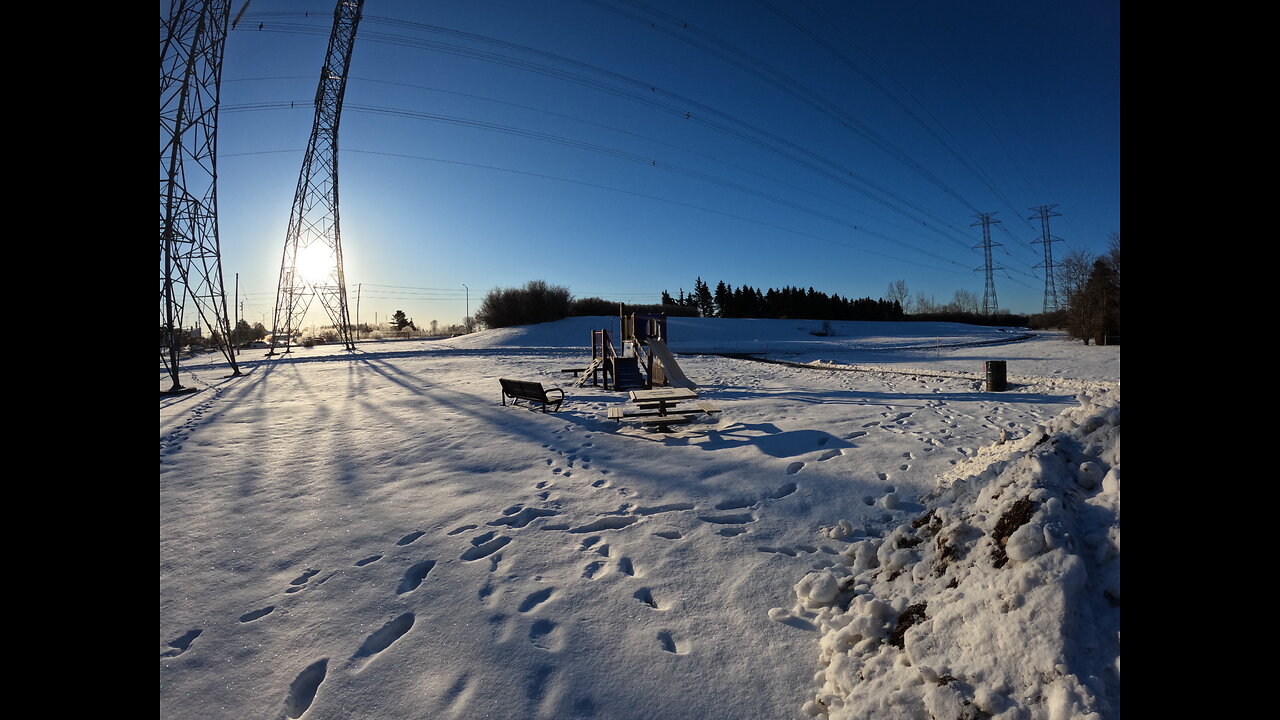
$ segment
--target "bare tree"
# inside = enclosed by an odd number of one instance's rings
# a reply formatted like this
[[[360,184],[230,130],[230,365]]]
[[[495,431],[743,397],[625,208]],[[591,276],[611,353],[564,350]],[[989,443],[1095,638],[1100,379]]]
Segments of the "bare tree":
[[[917,292],[914,297],[913,304],[915,310],[915,314],[927,314],[937,312],[940,308],[934,300],[932,296],[926,296],[922,293]]]
[[[1106,259],[1114,275],[1114,282],[1118,290],[1120,283],[1120,231],[1115,231],[1109,235],[1109,245],[1108,254]]]
[[[889,283],[887,294],[887,299],[892,302],[896,300],[904,310],[907,306],[909,295],[906,281],[902,279],[898,279]]]
[[[1085,299],[1085,293],[1093,268],[1094,259],[1086,250],[1071,250],[1059,264],[1057,285],[1062,306],[1066,311],[1066,322],[1068,334],[1073,338],[1082,339],[1088,345],[1090,334],[1089,330],[1090,318],[1089,306]]]
[[[953,298],[952,304],[956,311],[976,314],[980,311],[981,303],[980,299],[975,293],[966,290],[961,289],[955,291]]]

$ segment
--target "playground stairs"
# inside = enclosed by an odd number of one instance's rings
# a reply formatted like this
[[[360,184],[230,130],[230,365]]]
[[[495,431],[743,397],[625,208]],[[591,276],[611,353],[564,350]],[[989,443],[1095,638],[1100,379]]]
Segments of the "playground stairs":
[[[639,368],[638,358],[633,357],[616,357],[611,359],[614,364],[614,390],[647,389],[647,383]]]

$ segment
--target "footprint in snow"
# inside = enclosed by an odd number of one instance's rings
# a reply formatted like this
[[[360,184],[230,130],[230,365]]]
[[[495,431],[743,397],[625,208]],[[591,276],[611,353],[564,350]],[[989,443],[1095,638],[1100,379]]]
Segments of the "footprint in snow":
[[[491,521],[487,524],[491,526],[496,526],[505,525],[518,528],[525,527],[539,517],[547,517],[559,514],[557,511],[548,509],[530,508],[524,508],[514,512],[504,512],[505,517]]]
[[[427,575],[434,567],[436,561],[430,560],[425,560],[412,566],[407,570],[396,591],[399,596],[410,592],[416,589],[420,585]]]
[[[203,630],[198,627],[167,643],[171,649],[161,654],[160,657],[165,658],[177,657],[187,651],[195,640],[202,634]]]
[[[471,548],[464,552],[460,559],[467,562],[478,560],[489,556],[506,546],[511,540],[511,538],[501,536],[482,543]]]
[[[758,546],[756,551],[769,553],[784,554],[792,557],[796,557],[796,551],[790,548],[782,547],[776,547]]]
[[[636,591],[633,595],[634,598],[644,603],[654,609],[662,610],[654,598],[650,588],[644,587]]]
[[[537,606],[548,600],[554,592],[555,587],[549,587],[534,592],[525,597],[518,607],[518,611],[522,613],[528,612]]]
[[[382,555],[378,554],[367,557],[360,560],[354,564],[358,567],[362,567],[369,564],[376,562],[382,558]]]
[[[805,465],[805,463],[800,461],[790,463],[786,469],[786,474],[793,475],[800,471]]]
[[[410,544],[418,539],[425,534],[425,531],[416,531],[406,535],[395,543],[398,546],[405,546]]]
[[[795,483],[787,483],[774,492],[767,495],[767,498],[776,500],[781,499],[790,495],[796,491],[797,487]]]
[[[684,536],[679,532],[674,530],[662,531],[653,533],[655,536],[666,539],[679,539]]]
[[[326,676],[328,659],[324,658],[309,666],[298,675],[291,685],[285,701],[285,709],[287,717],[295,720],[303,715],[312,704],[320,686]]]
[[[557,626],[555,622],[545,619],[538,619],[533,623],[528,636],[531,644],[540,649],[554,652],[559,649],[556,641],[558,633],[555,633]]]
[[[843,455],[843,450],[836,448],[824,452],[818,459],[819,462],[824,461]]]
[[[304,584],[312,577],[321,571],[318,569],[309,569],[290,583],[293,586],[299,586]]]
[[[239,623],[248,623],[264,617],[274,611],[275,606],[267,606],[267,607],[257,610],[252,611],[243,615],[239,619]]]
[[[594,580],[601,570],[605,567],[605,563],[600,561],[594,561],[587,565],[583,572],[582,577],[590,580]]]
[[[629,557],[621,557],[618,562],[618,568],[621,573],[630,576],[635,576],[636,574],[632,561]]]
[[[474,529],[479,526],[470,524],[460,526],[448,532],[447,535],[452,536],[459,534],[468,530]]]
[[[688,654],[691,648],[690,644],[684,640],[678,640],[670,630],[663,630],[658,633],[658,640],[662,649],[667,652],[675,654]]]
[[[699,516],[699,520],[710,523],[717,524],[742,524],[751,522],[755,520],[754,514],[749,513],[734,514],[714,516],[709,515]]]
[[[367,667],[374,657],[389,647],[411,629],[415,621],[415,615],[411,612],[407,612],[388,622],[380,629],[369,635],[351,658],[352,662],[366,659],[361,668]]]
[[[581,533],[595,532],[605,530],[619,530],[641,520],[637,517],[606,517],[585,525],[571,529],[568,532],[576,534]]]

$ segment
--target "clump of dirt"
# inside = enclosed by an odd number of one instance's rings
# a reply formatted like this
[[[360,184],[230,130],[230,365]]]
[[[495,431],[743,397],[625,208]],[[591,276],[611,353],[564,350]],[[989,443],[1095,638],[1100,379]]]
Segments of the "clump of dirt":
[[[905,643],[905,634],[908,628],[927,619],[925,612],[927,603],[923,602],[907,607],[899,617],[897,625],[888,638],[888,643],[903,650]]]
[[[946,571],[951,561],[958,556],[957,548],[951,543],[949,538],[939,534],[936,540],[938,551],[934,568],[936,576],[941,577]]]
[[[992,534],[995,542],[992,554],[994,567],[1001,568],[1008,562],[1008,558],[1005,547],[1010,536],[1019,528],[1029,522],[1038,507],[1029,497],[1024,497],[1014,503],[997,522]]]

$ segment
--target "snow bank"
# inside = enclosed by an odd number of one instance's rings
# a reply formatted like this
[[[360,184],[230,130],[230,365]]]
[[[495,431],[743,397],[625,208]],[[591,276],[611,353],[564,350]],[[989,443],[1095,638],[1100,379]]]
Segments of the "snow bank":
[[[1047,720],[1118,717],[1120,698],[1120,415],[1119,388],[1090,398],[1018,440],[991,445],[941,478],[922,516],[880,538],[854,542],[835,565],[808,574],[795,586],[796,602],[792,608],[774,608],[768,616],[781,622],[802,618],[820,629],[818,691],[802,708],[805,715],[831,718],[983,718]]]

